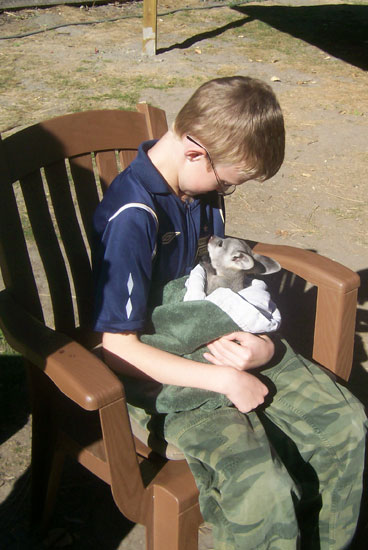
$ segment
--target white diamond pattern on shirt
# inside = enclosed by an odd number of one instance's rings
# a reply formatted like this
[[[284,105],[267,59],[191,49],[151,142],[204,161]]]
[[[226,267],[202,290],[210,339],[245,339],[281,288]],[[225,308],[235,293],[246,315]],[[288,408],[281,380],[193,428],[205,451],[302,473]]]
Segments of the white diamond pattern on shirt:
[[[127,286],[129,294],[130,296],[131,294],[134,286],[133,277],[132,279],[132,275],[130,272],[129,276]]]
[[[127,318],[129,319],[132,311],[132,307],[131,296],[134,285],[132,274],[130,272],[127,284],[127,286],[129,294],[129,298],[127,302],[126,307]]]
[[[129,320],[130,316],[130,315],[132,311],[132,303],[130,298],[129,298],[127,303],[126,305],[126,309],[127,317]]]

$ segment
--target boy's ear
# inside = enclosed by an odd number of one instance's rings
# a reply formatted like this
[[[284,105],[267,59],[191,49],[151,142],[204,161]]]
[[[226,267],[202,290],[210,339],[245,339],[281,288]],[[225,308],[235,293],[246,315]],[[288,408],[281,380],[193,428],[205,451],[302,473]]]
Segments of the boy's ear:
[[[191,151],[185,151],[184,154],[187,160],[191,162],[195,162],[202,159],[204,157],[203,152],[190,150]]]
[[[187,139],[184,135],[182,139],[184,150],[184,154],[187,160],[191,161],[189,162],[194,162],[201,159],[206,156],[206,152],[201,148]]]
[[[254,273],[256,273],[264,275],[268,275],[277,272],[281,270],[281,265],[275,260],[269,257],[253,253],[253,256],[255,261],[254,268]]]

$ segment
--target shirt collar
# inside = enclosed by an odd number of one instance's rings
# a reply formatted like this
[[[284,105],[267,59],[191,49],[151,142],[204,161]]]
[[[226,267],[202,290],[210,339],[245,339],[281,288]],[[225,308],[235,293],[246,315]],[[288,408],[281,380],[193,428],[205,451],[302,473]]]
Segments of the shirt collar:
[[[149,150],[159,140],[150,140],[139,144],[137,157],[132,162],[130,166],[135,178],[140,181],[143,187],[150,193],[165,195],[172,195],[184,209],[185,204],[180,198],[175,195],[166,181],[154,165],[147,154]],[[186,203],[192,211],[202,202],[199,198],[194,197],[192,201]]]
[[[150,140],[142,143],[139,147],[137,156],[130,165],[136,179],[138,179],[143,186],[148,192],[158,194],[170,194],[173,192],[165,180],[153,164],[148,156],[148,150],[159,140]]]

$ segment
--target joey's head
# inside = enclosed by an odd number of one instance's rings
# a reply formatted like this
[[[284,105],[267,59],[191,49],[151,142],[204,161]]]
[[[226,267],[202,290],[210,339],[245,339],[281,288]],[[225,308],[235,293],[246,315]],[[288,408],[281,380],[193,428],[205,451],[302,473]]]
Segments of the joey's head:
[[[232,273],[230,272],[245,271],[254,268],[254,261],[250,247],[243,241],[232,238],[227,238],[223,239],[213,235],[209,240],[208,245],[208,251],[212,266],[216,271],[217,275],[224,275]]]
[[[271,258],[254,253],[248,244],[243,239],[229,238],[223,239],[213,235],[209,240],[208,245],[208,251],[212,267],[216,270],[216,274],[222,276],[230,275],[233,271],[234,274],[239,271],[251,274],[260,274],[267,275],[278,271],[282,268],[276,261]]]

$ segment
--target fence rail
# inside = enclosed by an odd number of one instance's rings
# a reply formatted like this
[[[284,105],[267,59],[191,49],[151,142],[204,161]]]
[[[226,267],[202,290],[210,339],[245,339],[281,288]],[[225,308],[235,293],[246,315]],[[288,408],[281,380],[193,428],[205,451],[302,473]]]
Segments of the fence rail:
[[[157,47],[157,0],[143,0],[143,53],[150,55],[155,55]],[[91,4],[106,3],[106,0],[0,0],[0,10],[11,9],[18,9],[36,7],[43,7],[66,4]]]
[[[68,4],[91,4],[106,3],[106,0],[0,0],[0,10],[18,9],[27,8],[44,7],[57,5]]]

